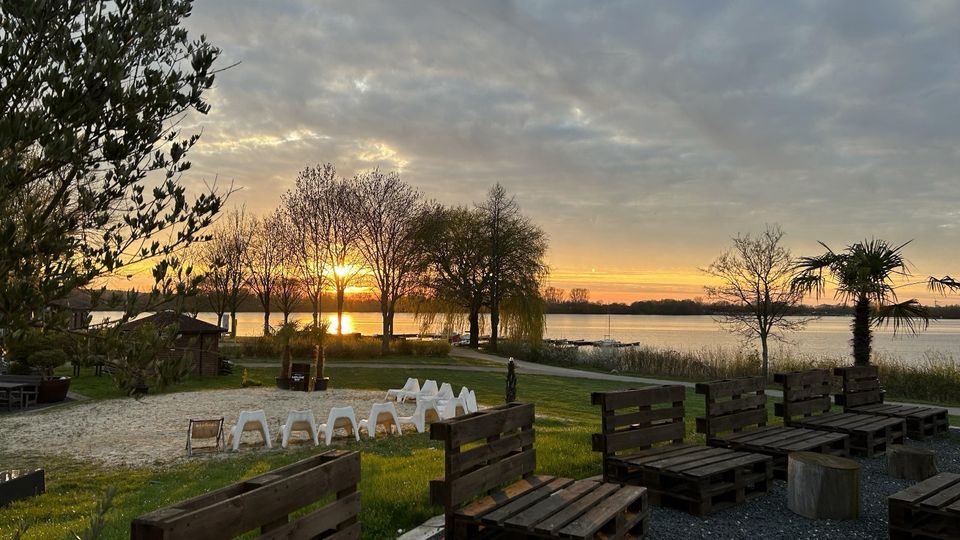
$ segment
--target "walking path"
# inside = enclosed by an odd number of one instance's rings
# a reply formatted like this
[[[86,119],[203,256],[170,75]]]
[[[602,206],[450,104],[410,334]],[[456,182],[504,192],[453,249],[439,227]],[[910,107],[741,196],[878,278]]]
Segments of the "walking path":
[[[622,375],[539,364],[520,360],[514,360],[518,373],[556,376],[561,377],[624,382],[653,385],[673,384],[692,388],[696,384],[692,382]],[[487,372],[502,372],[503,368],[488,366],[466,366],[437,364],[395,363],[370,363],[336,362],[326,362],[327,367],[333,368],[342,367],[376,369],[438,369],[460,371]],[[456,357],[485,360],[506,366],[508,360],[501,357],[462,347],[454,347],[449,355]],[[276,367],[277,363],[249,363],[238,362],[239,366],[256,368],[269,367]],[[765,393],[772,397],[782,398],[782,391],[769,389]],[[950,415],[960,416],[960,407],[947,407]],[[886,403],[898,405],[914,405],[907,403],[888,401]]]

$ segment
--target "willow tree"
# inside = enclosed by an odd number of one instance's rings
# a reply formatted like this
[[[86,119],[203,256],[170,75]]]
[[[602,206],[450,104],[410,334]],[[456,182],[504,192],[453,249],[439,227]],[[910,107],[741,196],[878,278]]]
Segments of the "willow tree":
[[[189,0],[55,1],[11,1],[0,4],[0,164],[0,324],[9,340],[36,326],[63,328],[65,320],[45,318],[47,306],[80,287],[102,287],[101,278],[127,276],[131,267],[151,265],[153,285],[145,300],[131,293],[122,299],[123,319],[193,290],[197,282],[176,252],[204,236],[202,231],[222,206],[223,196],[212,190],[190,198],[179,179],[191,167],[186,155],[200,136],[179,131],[186,114],[206,115],[210,107],[203,97],[214,81],[213,64],[220,51],[201,37],[192,40],[182,24],[192,8]]]
[[[385,173],[376,170],[356,175],[351,185],[353,192],[351,211],[358,225],[357,246],[369,271],[382,314],[382,353],[388,353],[393,330],[393,323],[398,301],[416,289],[425,264],[419,233],[422,218],[427,208],[421,193],[401,180],[397,172]]]
[[[873,327],[881,325],[892,324],[895,333],[904,328],[913,333],[919,332],[927,327],[930,318],[926,309],[915,299],[899,301],[896,294],[897,280],[907,280],[912,275],[901,250],[910,242],[895,246],[881,240],[867,240],[848,246],[841,252],[835,252],[823,243],[819,243],[827,250],[823,255],[801,258],[797,265],[798,274],[794,277],[792,285],[794,289],[805,294],[814,294],[819,298],[829,286],[835,288],[837,298],[843,301],[854,301],[854,310],[852,347],[855,366],[870,365]]]
[[[768,340],[773,339],[783,339],[783,332],[799,330],[809,321],[804,318],[787,318],[793,307],[802,302],[803,292],[791,287],[795,271],[795,263],[789,250],[782,245],[783,232],[779,226],[767,226],[766,230],[757,236],[738,234],[732,241],[733,247],[725,251],[702,271],[716,279],[718,284],[705,287],[708,298],[732,306],[733,310],[719,316],[717,320],[731,331],[748,339],[759,339],[761,346],[761,371],[764,378],[768,377],[769,355]]]

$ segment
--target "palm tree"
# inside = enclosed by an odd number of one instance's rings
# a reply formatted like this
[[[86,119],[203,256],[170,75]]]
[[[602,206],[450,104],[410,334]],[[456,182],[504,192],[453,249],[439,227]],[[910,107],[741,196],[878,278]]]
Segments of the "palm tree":
[[[903,327],[914,334],[926,328],[929,322],[927,310],[915,299],[898,302],[894,280],[911,277],[906,259],[902,256],[902,250],[909,242],[894,247],[882,240],[865,240],[848,246],[843,252],[835,253],[825,243],[819,242],[827,251],[823,255],[800,258],[797,264],[797,273],[792,281],[792,286],[805,294],[815,294],[819,299],[828,284],[825,270],[835,281],[829,284],[836,288],[836,297],[845,302],[852,300],[854,304],[853,336],[852,345],[855,365],[870,365],[872,327],[892,323],[895,334]]]

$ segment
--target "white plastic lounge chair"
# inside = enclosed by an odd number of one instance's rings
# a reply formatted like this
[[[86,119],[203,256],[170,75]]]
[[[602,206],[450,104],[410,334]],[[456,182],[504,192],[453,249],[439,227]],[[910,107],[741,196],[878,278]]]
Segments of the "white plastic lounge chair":
[[[401,427],[406,424],[413,425],[419,433],[424,433],[427,424],[442,420],[435,400],[428,398],[417,398],[417,405],[415,411],[411,416],[403,417],[399,417],[399,422]]]
[[[292,431],[298,431],[307,432],[315,445],[319,445],[318,435],[318,431],[314,415],[311,410],[306,410],[302,411],[293,411],[289,412],[285,423],[280,427],[282,440],[281,444],[283,448],[287,448]]]
[[[468,410],[468,413],[473,413],[478,412],[478,405],[475,392],[472,390],[470,390],[466,401]]]
[[[383,426],[385,433],[388,435],[392,433],[401,434],[400,425],[394,404],[391,402],[373,404],[368,418],[360,420],[359,425],[359,430],[366,430],[368,438],[376,438],[377,426]]]
[[[318,432],[324,433],[325,437],[325,444],[329,446],[332,440],[335,429],[346,429],[348,436],[352,433],[355,437],[356,441],[360,440],[357,421],[352,406],[346,407],[335,407],[330,410],[327,422],[318,426]]]
[[[241,411],[237,422],[230,431],[228,441],[232,439],[232,447],[233,451],[238,451],[242,434],[249,431],[259,431],[267,448],[272,448],[265,412],[261,410],[255,411]]]
[[[217,452],[221,451],[224,446],[224,431],[223,426],[225,418],[207,420],[199,420],[189,419],[186,448],[188,456],[192,456],[194,440],[211,439],[215,439],[215,446],[206,448],[212,448]]]
[[[455,397],[452,390],[452,386],[448,383],[443,383],[434,397],[440,401],[444,401],[452,399]]]
[[[386,394],[385,400],[389,400],[392,398],[397,401],[401,401],[401,394],[410,394],[414,395],[420,392],[420,387],[418,379],[414,378],[408,378],[403,388],[397,389],[389,389]]]
[[[445,401],[443,405],[439,407],[441,419],[445,419],[454,418],[454,417],[468,414],[466,401],[462,398],[457,397]]]
[[[421,398],[419,397],[429,398],[434,397],[438,392],[437,384],[435,380],[425,380],[425,381],[419,392],[402,392],[398,398],[402,404],[407,398]]]

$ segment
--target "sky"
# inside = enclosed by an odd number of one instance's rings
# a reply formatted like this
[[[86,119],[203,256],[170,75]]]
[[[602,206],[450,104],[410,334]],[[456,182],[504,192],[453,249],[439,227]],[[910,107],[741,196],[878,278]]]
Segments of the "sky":
[[[960,273],[960,2],[709,1],[633,2],[533,1],[197,0],[186,27],[221,47],[220,67],[237,64],[219,75],[208,97],[213,109],[207,116],[189,118],[187,129],[203,129],[186,182],[197,190],[213,181],[240,189],[230,199],[256,213],[270,211],[306,165],[332,161],[344,176],[373,167],[399,171],[405,180],[443,204],[480,202],[491,185],[499,181],[549,237],[550,284],[559,288],[587,287],[596,301],[703,297],[704,267],[729,246],[731,237],[778,223],[786,233],[784,242],[797,256],[823,253],[818,240],[836,248],[873,236],[897,243],[913,240],[904,250],[918,277]],[[921,286],[901,293],[933,301]]]

